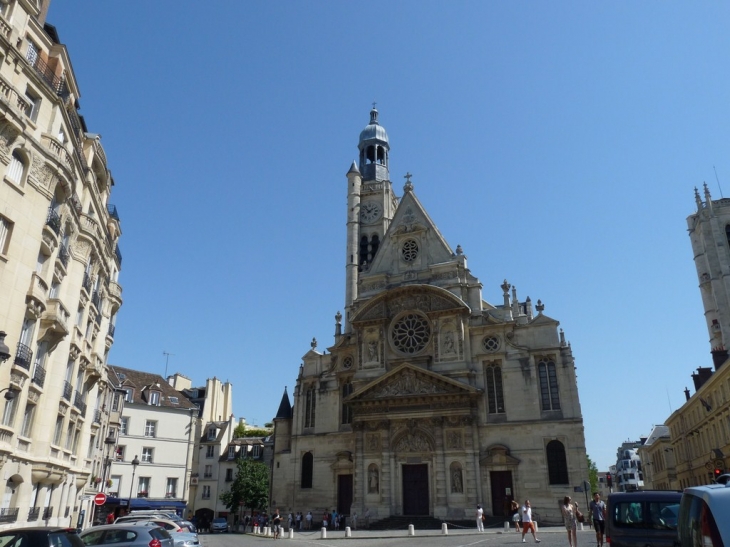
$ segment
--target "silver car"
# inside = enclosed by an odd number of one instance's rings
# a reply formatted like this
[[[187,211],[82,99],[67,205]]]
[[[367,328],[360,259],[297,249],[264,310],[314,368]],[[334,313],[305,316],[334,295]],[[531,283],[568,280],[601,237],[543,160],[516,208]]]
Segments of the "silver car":
[[[200,545],[198,535],[195,533],[186,533],[182,532],[173,534],[172,535],[175,547],[197,547]]]
[[[113,544],[117,547],[175,547],[172,537],[165,529],[157,526],[125,524],[112,524],[92,527],[82,532],[80,538],[86,546],[101,546]]]

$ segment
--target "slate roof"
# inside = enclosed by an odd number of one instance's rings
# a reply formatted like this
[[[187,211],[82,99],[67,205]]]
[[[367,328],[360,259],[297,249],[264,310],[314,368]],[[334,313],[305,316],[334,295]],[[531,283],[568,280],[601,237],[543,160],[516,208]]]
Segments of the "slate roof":
[[[111,378],[116,387],[133,389],[133,398],[131,404],[149,405],[149,394],[153,391],[160,391],[160,400],[159,407],[189,409],[198,408],[181,392],[176,390],[166,382],[162,376],[155,374],[110,365]],[[177,403],[171,402],[170,397],[177,398]]]

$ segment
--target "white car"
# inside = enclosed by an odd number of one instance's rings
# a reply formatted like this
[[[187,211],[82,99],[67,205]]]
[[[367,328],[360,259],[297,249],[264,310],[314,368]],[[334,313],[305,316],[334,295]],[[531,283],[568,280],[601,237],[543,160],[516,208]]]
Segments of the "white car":
[[[683,547],[730,547],[730,483],[691,487],[685,489],[682,496],[678,519],[678,546]]]

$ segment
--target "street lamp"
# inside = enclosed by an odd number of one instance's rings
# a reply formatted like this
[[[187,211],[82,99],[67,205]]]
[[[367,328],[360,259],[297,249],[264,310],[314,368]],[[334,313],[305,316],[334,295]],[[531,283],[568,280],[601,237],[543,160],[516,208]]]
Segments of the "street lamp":
[[[102,488],[102,492],[105,490],[108,480],[110,472],[111,462],[111,453],[115,444],[116,444],[116,438],[111,430],[104,442],[106,446],[105,455],[105,461],[104,459],[105,466],[103,476]]]
[[[17,390],[10,387],[6,388],[0,389],[0,393],[5,392],[4,398],[9,401],[14,399],[17,396],[18,392]]]
[[[135,455],[135,456],[131,463],[133,470],[132,477],[130,485],[130,490],[128,502],[128,512],[131,512],[131,502],[133,486],[136,469],[140,462],[139,461],[137,455]]]
[[[10,357],[9,347],[4,342],[6,335],[5,331],[0,331],[0,362],[6,362]]]

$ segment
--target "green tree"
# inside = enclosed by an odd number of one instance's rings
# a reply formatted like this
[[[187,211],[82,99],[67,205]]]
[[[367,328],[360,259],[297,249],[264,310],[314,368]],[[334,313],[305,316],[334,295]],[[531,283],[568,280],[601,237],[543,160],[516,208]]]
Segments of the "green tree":
[[[269,477],[269,469],[265,464],[248,459],[240,458],[237,463],[237,473],[230,489],[220,495],[220,499],[231,512],[238,512],[240,504],[249,507],[251,511],[265,509],[268,501]]]
[[[594,492],[598,491],[598,471],[596,465],[587,454],[587,461],[588,467],[589,479],[591,490],[590,494]]]
[[[236,438],[240,438],[245,436],[246,427],[244,423],[239,423],[234,429],[233,433],[233,437]]]

